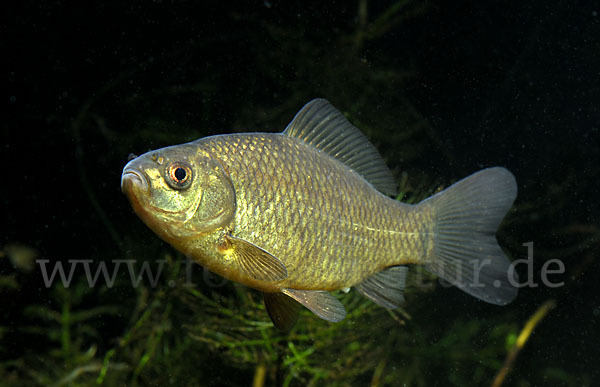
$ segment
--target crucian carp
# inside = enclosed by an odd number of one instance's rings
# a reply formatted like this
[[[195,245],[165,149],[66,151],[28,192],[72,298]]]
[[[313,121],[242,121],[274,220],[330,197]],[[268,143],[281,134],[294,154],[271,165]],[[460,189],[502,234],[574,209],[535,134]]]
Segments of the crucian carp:
[[[246,133],[211,136],[188,143],[151,151],[129,161],[122,172],[121,185],[137,216],[161,238],[192,259],[215,273],[263,292],[266,308],[275,325],[284,330],[290,329],[296,321],[301,304],[323,319],[334,322],[345,319],[345,308],[329,291],[352,288],[383,307],[394,308],[403,302],[408,265],[422,265],[431,272],[451,282],[467,293],[489,303],[503,305],[513,300],[518,292],[509,279],[509,261],[497,243],[495,232],[516,197],[517,188],[514,176],[507,169],[496,167],[482,170],[415,205],[409,205],[391,198],[397,191],[392,174],[375,148],[362,133],[326,100],[315,99],[304,106],[282,133]]]

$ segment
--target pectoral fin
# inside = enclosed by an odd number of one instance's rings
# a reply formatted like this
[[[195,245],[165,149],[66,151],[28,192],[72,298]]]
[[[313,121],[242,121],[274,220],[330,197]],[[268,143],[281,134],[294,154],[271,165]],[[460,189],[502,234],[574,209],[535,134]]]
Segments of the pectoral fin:
[[[233,259],[237,269],[241,270],[248,276],[256,280],[274,282],[280,281],[286,278],[288,274],[285,265],[276,257],[259,247],[245,240],[229,235],[225,236],[226,244],[224,248],[224,253],[231,259]]]
[[[300,303],[310,310],[319,317],[331,322],[338,322],[344,319],[346,314],[344,307],[339,300],[327,292],[325,291],[307,290],[287,289],[283,289],[282,292]]]
[[[354,287],[366,297],[377,304],[386,308],[392,309],[396,308],[404,302],[404,289],[406,285],[406,276],[409,269],[405,266],[394,266],[386,269],[368,278]]]
[[[299,316],[300,304],[288,296],[282,293],[263,293],[265,306],[270,317],[274,325],[279,329],[287,333],[295,324]]]

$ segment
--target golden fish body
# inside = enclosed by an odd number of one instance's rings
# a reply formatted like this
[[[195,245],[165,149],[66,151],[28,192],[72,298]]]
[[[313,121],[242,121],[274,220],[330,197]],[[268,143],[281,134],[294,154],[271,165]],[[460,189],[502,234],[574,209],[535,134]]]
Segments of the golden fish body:
[[[386,267],[401,264],[422,262],[431,246],[430,230],[433,224],[427,211],[415,211],[415,207],[393,200],[379,192],[361,176],[337,160],[298,139],[280,134],[252,134],[228,135],[211,137],[196,143],[220,162],[229,174],[236,193],[236,211],[228,230],[231,234],[261,247],[280,259],[287,268],[288,276],[280,282],[262,284],[243,281],[259,290],[274,291],[283,288],[333,290],[350,287]]]
[[[374,148],[365,137],[325,100],[314,100],[305,106],[281,134],[257,133],[212,136],[194,142],[153,151],[132,160],[125,166],[121,184],[135,211],[150,228],[166,241],[213,272],[265,292],[265,303],[275,325],[288,330],[297,318],[297,301],[328,321],[339,321],[345,317],[344,307],[328,291],[353,287],[378,304],[392,308],[402,302],[408,264],[423,264],[431,271],[455,283],[465,291],[487,302],[502,304],[509,302],[517,294],[507,275],[509,263],[496,242],[494,233],[516,196],[516,186],[513,175],[503,168],[491,168],[472,175],[417,205],[403,204],[381,193],[393,194],[395,189],[391,174]]]

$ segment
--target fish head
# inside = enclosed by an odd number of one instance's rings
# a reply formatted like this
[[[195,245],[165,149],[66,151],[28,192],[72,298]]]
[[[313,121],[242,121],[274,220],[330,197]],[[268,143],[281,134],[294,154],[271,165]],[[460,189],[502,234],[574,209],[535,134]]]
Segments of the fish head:
[[[181,244],[182,240],[199,237],[225,227],[233,221],[235,210],[235,191],[230,177],[220,163],[193,143],[189,143],[155,150],[133,158],[125,165],[121,179],[121,188],[128,198],[134,210],[144,223],[163,239],[176,246]]]

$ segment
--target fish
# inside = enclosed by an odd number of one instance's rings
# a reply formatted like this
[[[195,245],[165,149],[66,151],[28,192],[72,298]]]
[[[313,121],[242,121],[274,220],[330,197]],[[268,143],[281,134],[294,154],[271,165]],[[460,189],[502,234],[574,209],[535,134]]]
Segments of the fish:
[[[393,175],[381,156],[365,135],[325,99],[315,99],[303,106],[282,133],[242,133],[215,135],[133,156],[123,169],[121,187],[136,214],[158,236],[191,259],[220,276],[263,292],[266,310],[277,328],[287,332],[295,324],[302,305],[324,320],[337,323],[346,317],[345,307],[331,291],[354,289],[380,306],[392,309],[403,304],[409,266],[419,265],[476,298],[491,304],[506,305],[517,296],[516,276],[494,234],[516,198],[517,186],[514,175],[502,166],[480,170],[413,206],[392,198],[398,191]]]

